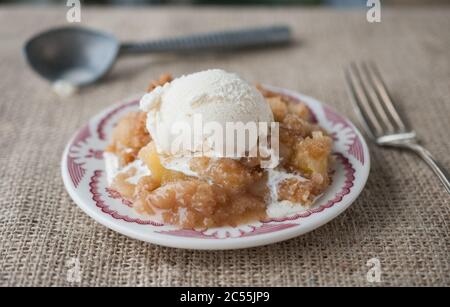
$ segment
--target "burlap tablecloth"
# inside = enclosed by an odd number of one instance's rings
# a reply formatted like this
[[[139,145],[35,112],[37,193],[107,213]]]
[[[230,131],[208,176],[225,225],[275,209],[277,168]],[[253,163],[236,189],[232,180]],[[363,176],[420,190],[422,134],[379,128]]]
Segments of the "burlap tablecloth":
[[[295,89],[329,103],[356,122],[345,88],[343,69],[352,60],[373,59],[378,63],[394,96],[428,149],[446,166],[450,166],[450,53],[450,7],[426,9],[383,9],[381,24],[366,23],[364,11],[336,11],[317,9],[239,9],[139,8],[99,9],[82,7],[82,24],[113,32],[121,39],[138,40],[192,32],[280,22],[291,25],[299,44],[289,48],[231,54],[180,57],[166,56],[146,56],[121,59],[107,80],[68,99],[60,99],[50,91],[48,84],[29,70],[20,52],[24,41],[33,34],[52,26],[65,24],[65,8],[0,7],[0,284],[46,286],[62,285],[211,286],[282,286],[371,285],[366,278],[368,260],[375,257],[381,261],[381,285],[450,285],[450,261],[449,196],[426,165],[411,153],[380,149],[371,145],[372,170],[366,187],[357,201],[342,215],[323,227],[303,236],[270,246],[234,251],[191,251],[161,247],[129,239],[94,222],[77,207],[65,191],[60,174],[60,160],[64,146],[74,131],[100,110],[121,99],[143,90],[150,79],[164,72],[176,75],[216,67],[239,73],[246,79]],[[82,272],[80,283],[67,281],[68,261],[74,257],[79,259]]]

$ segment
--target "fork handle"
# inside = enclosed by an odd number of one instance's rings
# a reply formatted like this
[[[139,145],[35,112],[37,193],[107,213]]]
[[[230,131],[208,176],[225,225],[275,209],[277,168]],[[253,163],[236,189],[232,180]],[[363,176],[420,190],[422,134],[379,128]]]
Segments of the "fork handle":
[[[443,184],[448,194],[449,192],[450,195],[450,176],[446,169],[438,162],[434,159],[430,152],[420,145],[418,144],[407,144],[407,148],[411,149],[413,151],[421,157],[431,168],[434,172],[439,178]]]

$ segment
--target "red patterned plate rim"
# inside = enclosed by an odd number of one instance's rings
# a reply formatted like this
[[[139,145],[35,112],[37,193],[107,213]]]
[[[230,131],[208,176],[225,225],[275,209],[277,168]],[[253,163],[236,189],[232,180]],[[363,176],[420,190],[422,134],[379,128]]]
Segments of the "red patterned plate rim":
[[[328,106],[312,98],[293,91],[266,85],[266,88],[296,100],[305,102],[311,110],[319,124],[325,127],[335,137],[336,145],[334,149],[339,165],[332,187],[336,181],[339,187],[312,209],[281,218],[272,218],[267,220],[232,228],[200,229],[183,230],[138,216],[128,210],[131,205],[106,188],[102,152],[112,127],[117,118],[136,107],[138,103],[138,99],[129,99],[119,104],[112,106],[90,120],[88,124],[79,130],[68,144],[63,154],[62,167],[63,179],[67,190],[77,205],[90,216],[107,227],[133,238],[166,246],[194,249],[229,249],[249,247],[268,244],[288,239],[303,234],[323,225],[343,212],[359,195],[366,182],[370,167],[369,151],[365,141],[358,129],[347,119]]]

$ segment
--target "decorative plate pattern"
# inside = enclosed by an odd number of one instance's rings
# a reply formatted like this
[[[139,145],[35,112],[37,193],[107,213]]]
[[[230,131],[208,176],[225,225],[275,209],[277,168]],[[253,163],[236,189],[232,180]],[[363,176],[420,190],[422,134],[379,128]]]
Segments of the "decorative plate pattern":
[[[225,227],[206,229],[180,229],[175,226],[162,223],[137,214],[132,208],[132,204],[121,197],[119,193],[107,187],[103,157],[103,152],[114,126],[123,115],[138,108],[138,99],[131,99],[110,108],[91,119],[89,123],[78,131],[67,146],[62,158],[62,175],[67,190],[78,206],[94,219],[106,226],[128,236],[149,242],[173,247],[197,249],[226,249],[241,248],[262,245],[288,239],[308,232],[326,223],[344,211],[358,196],[365,184],[369,172],[370,162],[368,148],[362,136],[352,123],[329,107],[312,98],[288,90],[267,86],[266,88],[287,96],[292,100],[304,102],[310,109],[316,121],[334,137],[333,151],[337,161],[331,185],[317,201],[314,207],[282,218],[274,218],[234,227]]]

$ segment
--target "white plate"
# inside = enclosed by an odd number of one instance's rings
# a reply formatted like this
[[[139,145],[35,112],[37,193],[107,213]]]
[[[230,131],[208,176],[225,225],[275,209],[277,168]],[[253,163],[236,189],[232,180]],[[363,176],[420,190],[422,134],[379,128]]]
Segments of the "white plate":
[[[268,244],[289,239],[311,231],[332,220],[349,207],[358,196],[366,183],[370,167],[369,151],[365,141],[360,133],[350,121],[337,113],[328,106],[310,97],[288,90],[266,86],[266,88],[306,103],[320,126],[324,127],[334,138],[333,151],[337,162],[331,185],[311,209],[282,218],[256,222],[235,227],[226,227],[197,230],[181,230],[174,226],[160,223],[139,215],[130,208],[130,204],[113,191],[107,189],[105,167],[102,153],[110,138],[113,127],[123,115],[138,108],[138,99],[132,99],[111,107],[91,119],[88,124],[79,130],[67,145],[62,158],[62,175],[67,191],[78,206],[91,217],[105,226],[127,236],[148,242],[171,247],[194,249],[232,249],[245,248]]]

